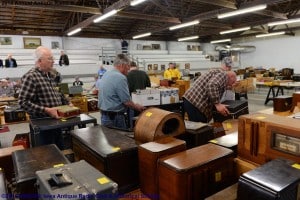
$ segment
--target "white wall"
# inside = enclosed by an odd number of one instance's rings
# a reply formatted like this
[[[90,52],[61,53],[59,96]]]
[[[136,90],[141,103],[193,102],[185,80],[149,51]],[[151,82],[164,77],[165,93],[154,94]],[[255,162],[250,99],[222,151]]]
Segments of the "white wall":
[[[102,47],[109,47],[117,49],[121,49],[121,41],[116,39],[110,39],[92,38],[85,38],[67,37],[63,37],[64,50],[65,49],[91,49],[95,50],[100,51]]]
[[[264,38],[238,44],[243,45],[252,45],[256,47],[256,51],[249,53],[241,53],[241,63],[243,68],[250,66],[258,67],[261,66],[267,68],[273,67],[277,69],[287,68],[294,68],[294,73],[300,73],[300,35],[293,36],[289,36],[283,35],[283,36]]]

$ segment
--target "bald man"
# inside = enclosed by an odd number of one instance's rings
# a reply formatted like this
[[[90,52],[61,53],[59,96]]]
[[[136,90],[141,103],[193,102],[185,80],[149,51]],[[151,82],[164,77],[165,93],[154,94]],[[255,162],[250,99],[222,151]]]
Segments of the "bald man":
[[[212,115],[214,109],[226,117],[229,113],[229,112],[225,105],[221,103],[221,99],[224,93],[227,88],[232,86],[236,81],[236,74],[231,71],[225,71],[222,69],[214,69],[204,74],[197,78],[192,87],[187,90],[183,96],[184,109],[187,113],[189,120],[191,121],[207,123],[211,121]]]

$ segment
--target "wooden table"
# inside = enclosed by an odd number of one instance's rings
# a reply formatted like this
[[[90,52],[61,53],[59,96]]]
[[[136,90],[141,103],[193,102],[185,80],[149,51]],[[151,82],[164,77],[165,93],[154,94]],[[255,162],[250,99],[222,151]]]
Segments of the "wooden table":
[[[281,92],[281,95],[284,95],[284,89],[291,89],[295,88],[300,87],[300,82],[286,81],[278,81],[273,82],[256,82],[256,85],[259,86],[265,86],[269,87],[269,90],[264,104],[266,105],[269,101],[274,99],[274,97],[277,97]]]

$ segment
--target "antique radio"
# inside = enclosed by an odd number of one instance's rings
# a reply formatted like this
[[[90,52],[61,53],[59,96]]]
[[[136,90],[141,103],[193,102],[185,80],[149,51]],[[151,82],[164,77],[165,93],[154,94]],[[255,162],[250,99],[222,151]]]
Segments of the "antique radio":
[[[275,111],[282,112],[290,110],[292,106],[292,96],[283,96],[285,95],[281,96],[274,97],[273,102],[273,110]]]
[[[298,107],[298,103],[300,103],[300,91],[295,92],[293,93],[292,102],[291,110],[289,111],[293,112],[296,106],[297,107]]]
[[[22,134],[16,134],[14,139],[12,143],[12,146],[16,146],[21,145],[25,148],[30,148],[30,144],[29,133],[24,133]]]
[[[125,136],[128,132],[122,134],[120,130],[111,129],[103,126],[96,126],[92,127],[77,129],[72,132],[72,136],[73,150],[75,155],[76,161],[81,159],[85,160],[100,171],[113,180],[118,183],[118,187],[119,193],[123,194],[137,188],[139,182],[138,161],[138,153],[137,146],[135,142],[132,138]]]
[[[213,144],[206,144],[201,146],[200,146],[159,159],[158,169],[159,171],[159,196],[160,200],[182,200],[203,199],[227,187],[235,182],[233,166],[233,152],[229,149]]]
[[[293,74],[292,76],[292,80],[296,82],[300,82],[300,74]]]
[[[60,117],[65,118],[75,117],[79,115],[80,113],[80,109],[77,107],[66,105],[61,106],[55,107],[58,109],[57,112]]]
[[[61,196],[64,199],[112,199],[110,200],[118,199],[118,185],[99,171],[83,160],[81,161],[56,167],[42,170],[36,172],[38,193],[41,199],[49,200],[60,199]],[[67,194],[65,198],[62,195]]]
[[[242,158],[259,164],[263,164],[269,160],[278,157],[283,157],[297,161],[300,161],[297,154],[299,148],[297,144],[298,144],[299,138],[298,134],[296,134],[300,132],[300,125],[298,120],[291,118],[274,115],[262,114],[257,113],[255,114],[244,115],[239,118],[238,137],[238,155]]]
[[[185,120],[186,131],[182,134],[175,137],[182,140],[186,141],[186,145],[188,149],[205,144],[210,140],[214,138],[215,138],[214,131],[214,127],[208,124],[203,123],[199,122],[194,122]]]
[[[157,140],[161,138],[180,135],[180,134],[184,133],[185,129],[185,125],[183,120],[180,114],[172,112],[157,108],[148,108],[140,114],[136,122],[134,129],[134,137],[136,141],[140,143],[144,143]]]
[[[222,122],[228,119],[236,119],[240,116],[245,114],[249,114],[248,105],[248,101],[242,100],[227,100],[221,103],[227,105],[227,109],[228,109],[230,113],[226,116],[221,115],[219,112],[215,111],[213,113],[213,118],[215,122]]]
[[[12,157],[12,152],[19,150],[23,150],[24,148],[24,147],[20,145],[18,146],[8,147],[4,148],[0,148],[0,167],[5,173],[5,175],[8,181],[11,181],[14,177],[14,173]]]
[[[94,99],[88,99],[87,101],[88,107],[88,111],[98,111],[99,110],[98,105],[98,99],[92,98]]]
[[[67,159],[61,152],[56,145],[52,144],[51,145],[47,145],[26,149],[12,152],[12,157],[15,174],[16,184],[16,192],[19,194],[23,194],[24,196],[20,195],[20,199],[28,199],[27,194],[31,195],[29,199],[38,199],[37,190],[38,189],[35,187],[36,179],[35,171],[51,168],[58,165],[70,163]]]
[[[266,158],[269,159],[273,159],[281,157],[292,160],[296,162],[300,163],[300,130],[299,119],[285,118],[286,119],[282,120],[280,124],[271,124],[267,125],[267,129],[266,132],[268,144],[269,144],[266,149]]]
[[[271,122],[271,120],[278,119],[279,116],[276,116],[264,114],[250,114],[248,115],[244,115],[239,117],[238,136],[238,155],[242,158],[256,163],[263,164],[266,162],[265,153],[266,148],[268,144],[266,136],[266,123],[267,121]]]
[[[25,111],[18,106],[13,106],[5,108],[4,113],[5,122],[8,123],[13,122],[26,121],[26,115]]]
[[[162,79],[164,80],[160,80],[160,86],[170,87],[173,82],[173,81],[168,80],[166,79]]]
[[[166,156],[186,150],[185,141],[177,139],[170,137],[166,137],[168,138],[163,138],[155,141],[142,144],[138,147],[139,165],[140,184],[140,188],[144,195],[148,195],[152,199],[157,199],[158,196],[152,196],[153,195],[158,195],[158,174],[157,165],[158,159],[163,158],[161,157]]]
[[[255,199],[266,200],[294,200],[299,199],[299,191],[300,175],[300,171],[297,166],[293,161],[282,159],[275,159],[255,169],[245,173],[240,177],[238,183],[237,200],[251,200]]]
[[[237,155],[237,151],[238,137],[238,133],[236,132],[234,133],[227,134],[225,135],[211,140],[208,142],[214,144],[218,145],[231,149],[234,153],[235,157]]]

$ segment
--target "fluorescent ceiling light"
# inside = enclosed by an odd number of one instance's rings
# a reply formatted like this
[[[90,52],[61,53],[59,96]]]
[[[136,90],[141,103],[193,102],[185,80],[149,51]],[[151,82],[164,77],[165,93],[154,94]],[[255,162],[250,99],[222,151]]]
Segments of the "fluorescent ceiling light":
[[[264,37],[274,36],[286,34],[285,33],[284,31],[281,32],[277,32],[265,34],[256,35],[257,38]]]
[[[268,26],[272,26],[281,25],[285,24],[296,23],[300,22],[300,18],[296,18],[298,19],[292,19],[280,21],[268,23]]]
[[[232,40],[230,39],[224,39],[220,40],[217,40],[209,42],[212,44],[217,43],[229,42]]]
[[[81,31],[83,29],[80,28],[78,28],[66,34],[69,36],[73,35]]]
[[[220,19],[233,16],[238,15],[244,14],[247,13],[256,11],[265,9],[268,6],[265,4],[260,5],[256,6],[243,9],[239,9],[235,11],[230,12],[222,14],[219,14],[218,17]]]
[[[184,23],[170,27],[169,26],[169,30],[173,30],[189,26],[195,25],[200,23],[199,20],[194,20],[196,21],[192,21],[190,22]]]
[[[200,37],[198,36],[189,36],[191,37],[178,38],[178,41],[183,41],[190,40],[197,39]]]
[[[249,27],[242,27],[244,28],[230,29],[232,30],[222,31],[220,33],[221,35],[226,34],[237,32],[249,30],[251,28]]]
[[[115,15],[118,11],[114,9],[115,10],[112,10],[104,14],[97,18],[92,22],[97,23],[111,16]]]
[[[133,6],[137,5],[147,0],[134,0],[130,2],[130,5]]]
[[[134,39],[150,36],[151,35],[150,31],[149,33],[140,34],[140,35],[133,36],[133,40]]]

